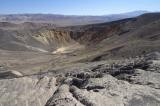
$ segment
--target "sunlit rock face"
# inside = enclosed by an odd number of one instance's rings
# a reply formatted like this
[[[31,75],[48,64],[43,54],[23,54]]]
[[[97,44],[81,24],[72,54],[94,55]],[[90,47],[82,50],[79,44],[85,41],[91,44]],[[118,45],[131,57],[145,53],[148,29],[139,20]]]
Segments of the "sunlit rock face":
[[[152,55],[147,55],[143,57],[115,61],[114,63],[108,64],[107,64],[103,61],[100,62],[96,64],[88,63],[87,66],[83,64],[84,65],[75,65],[77,66],[72,65],[64,70],[61,74],[64,75],[62,80],[62,76],[58,78],[61,79],[61,81],[60,86],[58,87],[56,92],[54,92],[52,97],[47,101],[46,106],[102,106],[159,106],[160,102],[160,72],[159,74],[160,64],[159,53],[152,53]]]
[[[44,77],[40,79],[32,77],[25,77],[21,78],[17,78],[11,79],[0,80],[0,90],[1,88],[0,95],[0,105],[3,106],[44,106],[49,98],[51,97],[53,92],[56,90],[56,85],[55,87],[56,81],[56,79],[52,77],[53,78],[45,77]]]

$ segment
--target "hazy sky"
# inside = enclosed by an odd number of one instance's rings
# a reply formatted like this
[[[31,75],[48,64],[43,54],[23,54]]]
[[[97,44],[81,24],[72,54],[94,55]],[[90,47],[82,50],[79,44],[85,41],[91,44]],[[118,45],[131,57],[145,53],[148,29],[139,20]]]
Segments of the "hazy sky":
[[[25,13],[49,13],[58,14],[77,15],[101,15],[110,14],[121,13],[138,10],[158,11],[160,11],[160,0],[0,0],[0,14],[6,14]]]

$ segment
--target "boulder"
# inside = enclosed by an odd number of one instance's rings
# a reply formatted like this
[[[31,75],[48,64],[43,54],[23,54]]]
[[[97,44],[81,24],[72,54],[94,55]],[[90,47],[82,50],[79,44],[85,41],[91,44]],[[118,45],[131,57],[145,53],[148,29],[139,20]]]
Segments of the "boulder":
[[[17,71],[12,70],[10,71],[4,71],[0,72],[0,77],[1,79],[6,78],[16,78],[24,76],[23,75],[23,74]]]

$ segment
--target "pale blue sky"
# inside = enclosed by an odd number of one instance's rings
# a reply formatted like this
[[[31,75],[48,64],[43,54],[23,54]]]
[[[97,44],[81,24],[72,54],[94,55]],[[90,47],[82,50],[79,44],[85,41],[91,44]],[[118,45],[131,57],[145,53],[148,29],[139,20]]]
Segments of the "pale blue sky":
[[[110,14],[121,13],[139,10],[158,11],[160,11],[160,0],[0,0],[0,14],[10,14],[29,13],[47,13],[56,14],[75,15],[103,15]]]

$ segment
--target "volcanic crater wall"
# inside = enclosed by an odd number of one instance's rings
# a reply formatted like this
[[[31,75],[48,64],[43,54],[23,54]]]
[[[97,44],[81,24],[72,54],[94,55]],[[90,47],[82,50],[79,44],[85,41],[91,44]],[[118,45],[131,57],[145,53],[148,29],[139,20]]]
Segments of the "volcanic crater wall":
[[[71,32],[64,31],[48,30],[45,31],[43,31],[38,33],[33,36],[33,38],[46,46],[50,47],[49,48],[49,51],[52,51],[61,47],[65,47],[70,45],[78,43],[73,39],[71,38],[70,33]]]
[[[62,47],[67,47],[73,45],[78,45],[79,43],[74,40],[71,36],[71,32],[69,31],[58,30],[52,29],[40,29],[28,30],[24,29],[26,30],[12,30],[7,31],[1,30],[0,43],[1,43],[0,47],[1,49],[17,51],[17,50],[22,51],[30,50],[33,51],[43,51],[50,52]]]

